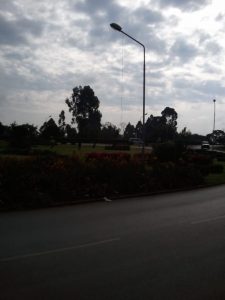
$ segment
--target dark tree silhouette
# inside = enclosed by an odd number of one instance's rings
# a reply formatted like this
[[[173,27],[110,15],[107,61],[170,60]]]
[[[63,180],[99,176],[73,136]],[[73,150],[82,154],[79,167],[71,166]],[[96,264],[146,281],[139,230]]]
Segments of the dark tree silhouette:
[[[58,125],[61,127],[64,127],[65,125],[65,114],[64,110],[62,110],[59,115]]]
[[[161,113],[162,117],[164,120],[165,124],[164,128],[164,132],[163,139],[166,141],[170,140],[174,140],[176,136],[177,132],[177,121],[178,115],[174,108],[166,107]]]
[[[214,130],[212,133],[207,135],[207,139],[210,143],[215,144],[225,144],[225,132],[222,130]]]
[[[118,138],[120,130],[119,128],[118,128],[114,125],[109,122],[105,123],[102,127],[101,132],[101,138],[104,139],[113,139]]]
[[[3,138],[4,136],[5,131],[5,127],[0,121],[0,138]]]
[[[65,114],[64,110],[62,110],[59,115],[58,123],[59,127],[60,135],[63,139],[64,138],[66,133],[66,127],[65,118]]]
[[[139,122],[137,123],[135,129],[137,139],[138,138],[142,139],[143,137],[143,125],[141,121],[137,121]]]
[[[178,114],[177,113],[174,108],[166,107],[161,113],[162,117],[165,119],[165,123],[175,129],[176,129],[177,123]]]
[[[92,90],[90,86],[86,86],[82,87],[80,86],[74,88],[71,97],[66,99],[65,101],[69,108],[69,110],[72,114],[72,124],[76,122],[78,127],[79,137],[84,138],[93,138],[98,137],[101,127],[101,119],[102,115],[98,109],[100,104],[99,100],[95,95],[94,91]]]
[[[44,122],[44,124],[40,127],[39,132],[40,130],[40,136],[44,139],[50,141],[52,139],[57,140],[60,136],[60,130],[56,123],[55,122],[53,118],[50,118],[48,121]]]
[[[177,133],[177,118],[178,116],[176,112],[173,108],[166,107],[161,113],[161,116],[154,116],[152,115],[147,119],[145,127],[146,135],[146,140],[149,142],[163,142],[176,139],[175,138]]]
[[[191,140],[192,134],[190,130],[187,130],[187,129],[185,126],[177,136],[177,140],[181,142],[185,145],[191,144]]]
[[[135,129],[134,125],[133,125],[129,123],[128,123],[124,131],[124,137],[125,139],[134,138],[135,136]]]
[[[68,141],[73,143],[73,141],[74,143],[77,136],[77,133],[76,128],[72,127],[70,126],[72,125],[66,124],[65,129],[65,131],[66,137]]]
[[[33,125],[27,124],[17,125],[15,122],[11,124],[10,129],[10,136],[9,138],[10,146],[14,148],[24,148],[28,149],[30,148],[32,144],[34,144],[37,138],[38,134],[37,127]]]
[[[158,142],[162,142],[164,139],[165,129],[164,131],[165,124],[165,120],[160,116],[156,116],[150,115],[146,122],[145,127],[146,138],[147,142],[154,142],[154,143]]]

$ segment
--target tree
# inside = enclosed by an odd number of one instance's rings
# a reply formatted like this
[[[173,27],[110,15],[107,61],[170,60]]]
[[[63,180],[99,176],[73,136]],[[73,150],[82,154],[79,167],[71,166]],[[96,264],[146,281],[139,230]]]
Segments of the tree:
[[[45,123],[40,127],[40,134],[42,138],[49,141],[53,139],[56,140],[60,137],[60,130],[56,123],[55,122],[53,118],[50,118],[47,122],[43,122]]]
[[[190,130],[187,130],[187,129],[185,126],[178,135],[177,139],[182,142],[186,145],[190,144],[191,142],[191,138],[192,134]]]
[[[62,110],[59,115],[58,125],[61,126],[65,126],[65,114],[64,110]]]
[[[33,125],[27,124],[17,125],[15,122],[11,124],[10,129],[10,135],[9,139],[10,143],[10,146],[16,148],[22,148],[29,149],[33,143],[35,143],[36,140],[38,135],[37,127]]]
[[[99,135],[101,127],[101,119],[102,115],[98,109],[100,104],[99,100],[95,95],[94,91],[92,90],[90,86],[86,86],[82,87],[80,86],[74,88],[71,97],[66,99],[65,101],[69,108],[69,110],[72,114],[72,124],[77,122],[78,128],[79,136],[83,138],[91,138],[89,137],[95,138]]]
[[[4,132],[4,126],[0,121],[0,136],[2,136]]]
[[[66,133],[65,131],[66,129],[65,118],[65,114],[64,110],[62,110],[59,115],[59,118],[58,122],[60,134],[62,138],[64,138]]]
[[[120,130],[119,128],[118,128],[114,125],[109,122],[105,123],[102,127],[101,132],[101,138],[104,139],[114,139],[118,138]]]
[[[176,112],[173,108],[167,107],[161,112],[161,116],[155,116],[151,115],[147,120],[145,126],[146,140],[149,142],[164,142],[172,140],[174,140],[176,136],[177,132],[177,118],[178,116]]]
[[[165,123],[169,126],[170,126],[175,129],[176,129],[177,123],[178,114],[177,113],[174,108],[166,107],[161,113],[162,117],[165,119]]]
[[[183,153],[187,148],[187,146],[191,144],[191,137],[192,135],[189,129],[188,131],[186,127],[184,127],[177,135],[175,141],[176,151],[178,155]]]
[[[149,142],[154,142],[152,143],[160,142],[164,141],[164,137],[165,131],[164,126],[165,128],[165,119],[160,116],[156,116],[150,115],[150,116],[147,120],[145,125],[145,129],[146,141]]]
[[[66,124],[65,128],[65,132],[67,140],[73,143],[73,141],[74,143],[77,136],[77,133],[76,128],[72,127],[70,126],[72,125]]]
[[[0,121],[0,138],[4,138],[6,130],[6,126],[4,126]]]
[[[143,125],[141,121],[138,121],[137,125],[136,123],[135,131],[136,137],[142,139],[143,137]]]
[[[120,125],[120,135],[123,136],[124,134],[125,129],[127,124],[124,122],[122,122],[118,125]]]
[[[214,130],[213,133],[207,135],[207,139],[211,142],[209,143],[216,144],[225,144],[225,132],[222,130]]]
[[[135,129],[134,125],[133,125],[129,123],[128,123],[124,131],[124,138],[127,139],[135,137]]]
[[[189,144],[194,145],[198,145],[202,143],[203,141],[207,140],[207,137],[203,135],[195,134],[191,134],[189,140]]]

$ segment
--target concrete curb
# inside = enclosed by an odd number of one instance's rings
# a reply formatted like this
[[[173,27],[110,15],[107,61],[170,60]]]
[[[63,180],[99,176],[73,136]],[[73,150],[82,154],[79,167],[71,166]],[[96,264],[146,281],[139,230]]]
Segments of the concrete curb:
[[[133,194],[127,194],[115,196],[110,197],[110,196],[89,199],[65,202],[61,202],[56,204],[56,205],[53,204],[53,206],[61,206],[80,204],[84,204],[98,202],[109,202],[117,200],[121,200],[125,199],[143,197],[149,197],[157,195],[168,194],[182,192],[195,190],[199,190],[201,189],[214,187],[218,186],[225,185],[225,183],[219,183],[221,184],[208,185],[210,184],[204,185],[199,185],[194,187],[175,189],[167,190],[163,190],[152,192],[141,193]]]
[[[2,212],[23,211],[35,210],[40,209],[45,209],[49,208],[66,206],[79,205],[94,203],[99,202],[110,202],[118,200],[129,199],[141,197],[149,197],[159,195],[176,193],[181,192],[198,190],[202,189],[215,187],[218,186],[225,185],[225,183],[219,183],[221,184],[216,184],[212,185],[208,184],[204,185],[200,185],[192,187],[186,188],[174,189],[168,190],[164,190],[152,192],[144,193],[131,194],[127,194],[115,196],[109,197],[111,196],[94,198],[85,199],[73,200],[66,202],[62,202],[50,203],[49,205],[31,208],[20,208],[16,209],[4,208],[0,208],[0,213]]]

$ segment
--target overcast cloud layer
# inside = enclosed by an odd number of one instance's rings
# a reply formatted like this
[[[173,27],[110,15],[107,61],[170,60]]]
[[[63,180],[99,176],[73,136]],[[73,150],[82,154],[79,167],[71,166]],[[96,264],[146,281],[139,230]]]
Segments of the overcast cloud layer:
[[[178,129],[180,130],[185,126],[193,132],[206,134],[212,131],[213,119],[213,99],[216,98],[216,128],[225,130],[225,78],[224,74],[225,62],[225,4],[220,0],[140,0],[135,2],[128,0],[113,1],[93,0],[7,0],[0,0],[0,121],[4,124],[9,124],[16,120],[18,124],[26,122],[41,125],[51,115],[57,119],[61,109],[67,110],[64,99],[72,94],[72,87],[89,85],[93,88],[100,101],[100,110],[103,115],[103,122],[111,122],[118,125],[129,121],[134,124],[142,117],[142,77],[143,49],[122,34],[111,29],[109,23],[116,22],[122,26],[123,30],[146,45],[146,113],[157,115],[167,106],[173,107],[178,113]],[[67,122],[71,119],[68,113]]]

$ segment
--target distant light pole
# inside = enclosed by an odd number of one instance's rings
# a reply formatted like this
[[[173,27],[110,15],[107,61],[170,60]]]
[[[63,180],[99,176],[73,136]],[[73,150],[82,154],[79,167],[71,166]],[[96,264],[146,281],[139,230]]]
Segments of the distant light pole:
[[[115,23],[111,23],[110,25],[113,29],[118,31],[122,33],[130,38],[134,41],[136,42],[143,47],[144,53],[143,51],[144,56],[143,65],[143,117],[143,125],[142,134],[143,144],[142,149],[143,161],[144,161],[145,143],[145,109],[145,46],[140,42],[128,34],[123,31],[121,26]]]
[[[216,101],[217,100],[213,99],[214,105],[214,114],[213,127],[213,133],[215,130],[215,117],[216,113],[215,109]]]

